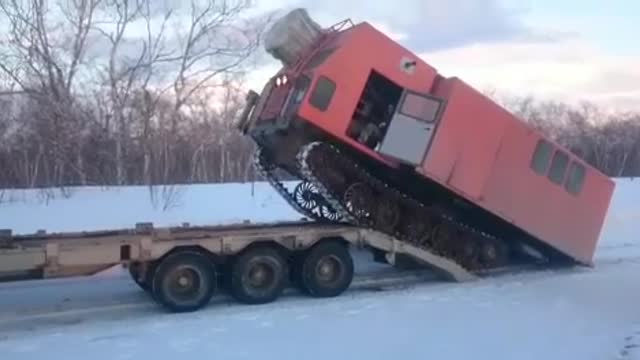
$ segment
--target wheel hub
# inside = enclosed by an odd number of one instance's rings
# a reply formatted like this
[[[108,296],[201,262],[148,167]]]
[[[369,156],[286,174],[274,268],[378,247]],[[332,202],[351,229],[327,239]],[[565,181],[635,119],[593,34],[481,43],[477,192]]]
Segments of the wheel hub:
[[[249,282],[253,287],[260,288],[268,287],[273,281],[275,275],[272,269],[268,266],[262,263],[257,264],[250,269],[248,274]]]
[[[319,261],[316,269],[316,273],[317,277],[320,281],[325,282],[331,283],[336,281],[339,277],[340,271],[340,261],[334,256],[328,256],[323,258]]]
[[[190,282],[188,278],[184,276],[181,276],[178,280],[178,284],[182,287],[186,287],[188,286]]]
[[[174,297],[181,299],[187,299],[199,292],[201,278],[199,273],[194,269],[186,267],[176,270],[171,279],[169,286],[169,290]]]

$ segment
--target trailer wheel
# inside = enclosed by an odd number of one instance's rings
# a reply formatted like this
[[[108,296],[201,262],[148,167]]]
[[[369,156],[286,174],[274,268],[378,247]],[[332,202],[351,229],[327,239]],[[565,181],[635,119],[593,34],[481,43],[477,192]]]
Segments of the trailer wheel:
[[[216,290],[216,273],[214,265],[204,254],[194,251],[181,251],[168,256],[160,262],[154,272],[152,284],[152,289],[154,297],[159,303],[174,312],[189,312],[197,310],[205,306],[210,300]]]
[[[250,249],[238,256],[231,268],[231,274],[230,293],[237,300],[246,304],[262,304],[271,302],[278,298],[284,290],[288,277],[288,268],[287,263],[281,254],[275,248],[262,246]]]
[[[337,242],[321,242],[310,250],[308,254],[305,258],[302,267],[302,285],[304,290],[310,295],[317,297],[334,297],[339,295],[349,287],[353,279],[354,273],[354,267],[353,260],[346,246]]]

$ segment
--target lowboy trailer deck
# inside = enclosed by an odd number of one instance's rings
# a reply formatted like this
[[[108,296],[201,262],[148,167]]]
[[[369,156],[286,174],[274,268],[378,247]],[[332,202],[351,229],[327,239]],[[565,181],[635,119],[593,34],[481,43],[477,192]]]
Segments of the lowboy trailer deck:
[[[195,311],[205,306],[219,290],[227,290],[237,300],[243,303],[256,304],[274,301],[288,285],[293,285],[312,297],[337,297],[350,286],[354,273],[354,266],[349,247],[368,248],[392,265],[398,256],[432,268],[446,278],[456,281],[473,280],[476,276],[449,260],[376,231],[340,224],[328,224],[300,221],[299,222],[247,223],[212,226],[190,226],[155,228],[151,223],[137,224],[134,229],[50,234],[42,232],[26,235],[13,235],[7,230],[0,231],[0,282],[93,275],[117,265],[127,266],[134,281],[158,303],[173,312]]]

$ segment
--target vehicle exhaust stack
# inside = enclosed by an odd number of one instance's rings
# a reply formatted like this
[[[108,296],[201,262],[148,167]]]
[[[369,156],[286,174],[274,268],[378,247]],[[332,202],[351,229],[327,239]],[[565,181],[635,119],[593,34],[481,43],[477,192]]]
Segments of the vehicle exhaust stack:
[[[293,10],[275,22],[265,35],[265,50],[284,65],[287,66],[294,64],[301,54],[313,44],[323,32],[321,26],[312,19],[304,8],[298,8]]]

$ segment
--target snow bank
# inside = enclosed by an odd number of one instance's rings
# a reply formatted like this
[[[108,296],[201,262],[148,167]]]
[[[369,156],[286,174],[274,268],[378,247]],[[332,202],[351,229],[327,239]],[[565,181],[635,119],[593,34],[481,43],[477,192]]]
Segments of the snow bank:
[[[636,179],[616,179],[617,184],[605,222],[601,236],[600,243],[614,245],[612,244],[622,245],[640,241],[640,178]]]
[[[58,194],[54,199],[44,199],[37,190],[6,191],[4,197],[11,201],[0,204],[0,229],[12,229],[15,234],[33,233],[40,229],[50,232],[96,230],[133,227],[137,222],[152,222],[158,226],[167,226],[180,225],[185,222],[195,225],[225,224],[250,220],[256,222],[287,220],[295,220],[302,218],[266,183],[220,184],[180,186],[170,188],[158,187],[151,193],[148,187],[122,187],[106,188],[94,187],[70,188],[71,196],[66,198]]]
[[[158,226],[178,225],[187,222],[193,225],[222,224],[249,220],[257,222],[301,219],[301,215],[295,211],[266,183],[218,184],[174,187],[173,192],[159,187],[153,197],[146,187],[95,188],[91,187],[71,189],[71,198],[58,197],[48,201],[43,200],[36,190],[6,191],[3,198],[12,200],[0,204],[0,228],[10,228],[16,233],[31,233],[43,228],[49,232],[95,230],[132,227],[138,222],[152,222]],[[621,246],[638,241],[640,230],[640,179],[617,179],[617,185],[601,237],[600,245]],[[293,190],[293,182],[289,186]]]

